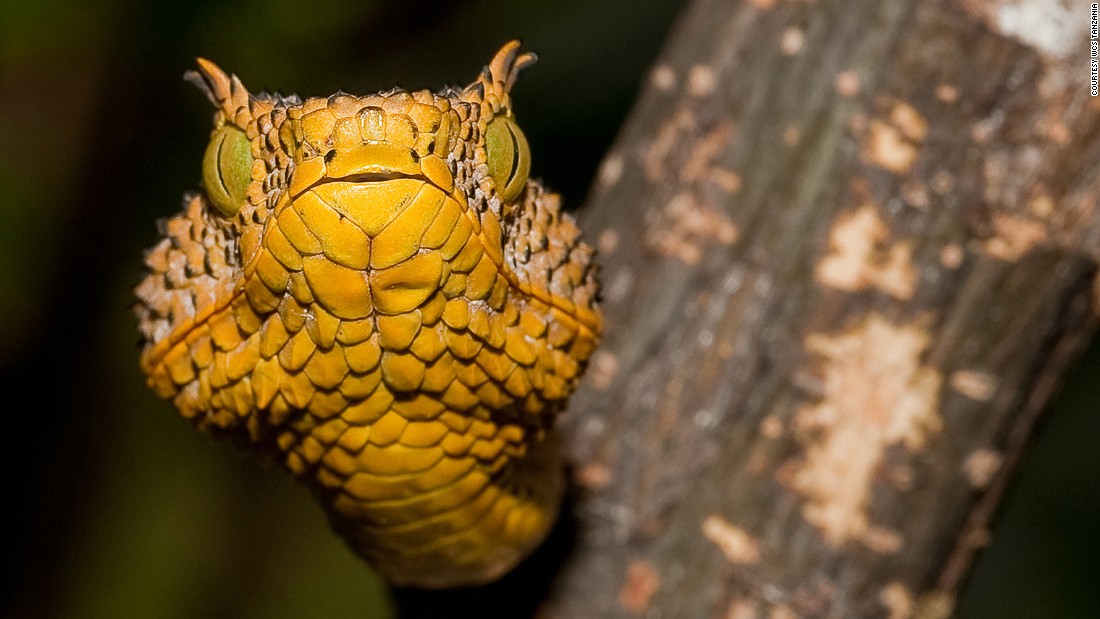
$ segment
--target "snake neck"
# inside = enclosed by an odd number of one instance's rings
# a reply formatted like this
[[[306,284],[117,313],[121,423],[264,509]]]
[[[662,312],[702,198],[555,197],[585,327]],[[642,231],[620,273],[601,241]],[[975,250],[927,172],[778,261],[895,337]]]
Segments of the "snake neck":
[[[437,588],[478,585],[498,578],[512,568],[543,541],[556,520],[565,485],[557,435],[552,433],[531,439],[520,453],[489,459],[469,454],[461,458],[446,458],[420,474],[415,483],[405,479],[352,475],[336,489],[321,469],[304,481],[318,492],[330,516],[332,526],[356,552],[368,558],[382,575],[398,586]],[[453,431],[444,440],[468,442],[472,435]],[[490,444],[475,440],[471,452],[480,452]],[[396,447],[397,457],[411,457],[405,448]]]

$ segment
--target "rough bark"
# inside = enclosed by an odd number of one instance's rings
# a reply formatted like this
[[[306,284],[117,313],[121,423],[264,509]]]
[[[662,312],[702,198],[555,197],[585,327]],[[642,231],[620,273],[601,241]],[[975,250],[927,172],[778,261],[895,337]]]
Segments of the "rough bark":
[[[1088,92],[1088,6],[1051,0],[810,2],[696,0],[677,23],[582,212],[582,227],[601,251],[607,334],[565,422],[576,493],[567,518],[577,535],[538,614],[549,617],[941,617],[949,614],[975,552],[989,540],[988,525],[1042,411],[1094,328],[1097,257],[1100,253],[1100,105]]]
[[[1065,8],[1058,2],[731,2],[699,0],[680,21],[621,137],[606,160],[581,220],[602,251],[608,333],[584,390],[573,399],[568,428],[580,497],[576,506],[580,538],[545,608],[548,617],[944,616],[952,603],[1038,416],[1094,326],[1093,293],[1100,219],[1094,210],[1100,187],[1099,108],[1087,90],[1088,6]]]

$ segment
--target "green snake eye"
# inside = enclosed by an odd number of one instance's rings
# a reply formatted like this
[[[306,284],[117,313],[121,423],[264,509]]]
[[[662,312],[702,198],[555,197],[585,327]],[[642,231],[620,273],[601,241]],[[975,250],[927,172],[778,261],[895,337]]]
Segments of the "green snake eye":
[[[496,184],[500,197],[504,203],[510,203],[520,194],[526,184],[530,168],[530,152],[528,144],[522,132],[511,118],[504,116],[496,116],[486,126],[486,146],[489,172]]]
[[[215,131],[204,153],[202,171],[203,183],[210,201],[218,212],[225,217],[230,217],[236,214],[244,198],[251,179],[252,158],[250,141],[243,130],[231,125],[223,125]]]

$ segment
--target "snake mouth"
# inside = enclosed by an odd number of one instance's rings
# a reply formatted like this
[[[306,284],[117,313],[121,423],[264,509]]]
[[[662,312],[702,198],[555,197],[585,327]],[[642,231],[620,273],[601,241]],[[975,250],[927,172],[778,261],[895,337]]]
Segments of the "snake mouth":
[[[425,182],[430,182],[432,181],[422,174],[412,173],[395,170],[381,170],[383,171],[357,173],[350,176],[342,177],[324,177],[316,184],[322,184],[332,182],[365,183],[372,183],[389,181],[399,179],[416,179]]]
[[[351,147],[330,150],[323,156],[317,156],[298,162],[290,182],[289,197],[293,200],[320,185],[337,182],[352,184],[372,184],[398,180],[414,180],[431,184],[445,193],[452,195],[455,188],[453,174],[443,159],[435,155],[421,156],[415,149],[388,142],[366,142]]]
[[[347,186],[366,185],[375,185],[404,180],[429,184],[440,190],[453,196],[452,192],[448,191],[419,171],[381,169],[376,171],[360,172],[345,176],[333,176],[327,174],[319,178],[309,185],[296,191],[291,191],[289,196],[292,201],[298,199],[305,194],[327,185]]]

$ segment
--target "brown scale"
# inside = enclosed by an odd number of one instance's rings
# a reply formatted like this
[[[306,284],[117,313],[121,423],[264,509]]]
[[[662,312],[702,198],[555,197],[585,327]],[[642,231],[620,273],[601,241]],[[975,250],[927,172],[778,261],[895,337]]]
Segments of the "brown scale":
[[[190,76],[216,105],[215,127],[203,166],[204,191],[186,196],[183,211],[163,224],[164,239],[146,254],[147,276],[137,288],[139,328],[146,342],[140,361],[151,388],[199,428],[231,439],[281,464],[315,491],[337,531],[384,575],[401,585],[439,587],[486,583],[510,569],[542,540],[555,518],[564,485],[551,429],[599,339],[601,320],[595,302],[597,286],[591,251],[555,196],[527,176],[529,152],[512,114],[509,93],[519,71],[535,59],[512,42],[500,50],[476,81],[462,91],[394,91],[361,97],[345,94],[307,99],[248,93],[239,80],[206,61]]]

